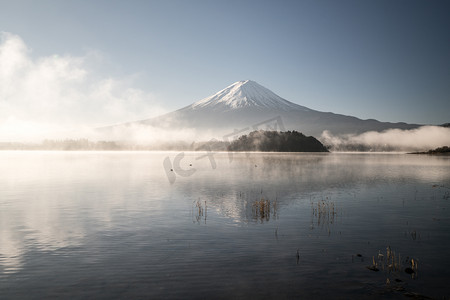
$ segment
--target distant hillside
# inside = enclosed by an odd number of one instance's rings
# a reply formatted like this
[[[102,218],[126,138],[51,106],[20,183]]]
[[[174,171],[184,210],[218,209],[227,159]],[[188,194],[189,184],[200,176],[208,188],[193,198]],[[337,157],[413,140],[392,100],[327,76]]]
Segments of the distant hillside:
[[[228,151],[252,151],[275,152],[328,152],[324,145],[312,136],[307,137],[303,134],[296,131],[279,132],[277,131],[265,131],[261,130],[259,131],[254,131],[246,135],[240,137],[228,146]]]

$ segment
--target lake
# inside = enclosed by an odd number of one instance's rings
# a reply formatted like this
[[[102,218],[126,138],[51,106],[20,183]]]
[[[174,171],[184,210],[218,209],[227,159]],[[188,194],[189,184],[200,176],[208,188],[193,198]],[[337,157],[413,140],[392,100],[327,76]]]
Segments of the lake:
[[[346,299],[359,298],[450,297],[450,157],[399,154],[335,153],[322,154],[174,152],[29,152],[0,151],[0,299],[96,298],[158,299],[201,298],[209,299],[322,298]]]

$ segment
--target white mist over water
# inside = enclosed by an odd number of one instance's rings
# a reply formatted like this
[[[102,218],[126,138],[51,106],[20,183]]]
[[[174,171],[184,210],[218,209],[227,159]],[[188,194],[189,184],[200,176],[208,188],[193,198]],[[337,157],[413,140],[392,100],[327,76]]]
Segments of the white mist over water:
[[[326,145],[330,145],[332,150],[337,151],[343,151],[352,150],[356,147],[363,147],[368,150],[373,151],[423,151],[450,145],[450,128],[435,126],[423,126],[416,129],[407,130],[391,129],[381,132],[370,131],[357,135],[333,135],[329,132],[325,131],[320,138],[321,142]]]
[[[123,298],[212,298],[225,294],[229,298],[255,298],[263,298],[274,290],[282,298],[366,298],[369,291],[376,290],[375,298],[380,295],[392,298],[405,292],[414,292],[438,299],[448,294],[449,262],[446,258],[450,245],[449,191],[450,173],[450,160],[443,156],[422,156],[398,154],[351,154],[234,153],[232,162],[227,152],[212,155],[216,168],[204,153],[187,152],[181,162],[181,169],[196,168],[191,174],[183,176],[175,170],[177,180],[171,184],[162,163],[166,158],[174,161],[177,152],[112,152],[0,151],[0,288],[0,299],[23,299],[35,294],[42,298],[115,298],[119,294]],[[389,245],[404,257],[409,256],[419,261],[419,278],[413,279],[402,270],[390,275],[386,269],[376,273],[366,268],[374,256]],[[262,218],[253,208],[261,197],[272,202],[270,218]],[[319,202],[334,205],[336,213],[329,220],[313,213]],[[394,277],[402,280],[405,290],[396,295]],[[352,259],[359,252],[366,261]],[[386,276],[391,279],[392,286],[386,285]],[[200,202],[204,215],[197,209]],[[327,282],[327,289],[323,289],[323,282]]]

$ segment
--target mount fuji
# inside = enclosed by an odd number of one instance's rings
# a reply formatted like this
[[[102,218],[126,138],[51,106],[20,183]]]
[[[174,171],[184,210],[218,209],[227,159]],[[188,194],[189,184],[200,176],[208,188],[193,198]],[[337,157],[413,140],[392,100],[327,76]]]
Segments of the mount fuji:
[[[287,101],[266,88],[251,80],[236,82],[213,95],[178,110],[150,119],[124,124],[125,125],[136,124],[173,130],[185,128],[191,128],[197,131],[208,131],[217,133],[217,135],[224,134],[244,128],[251,128],[268,120],[277,119],[282,126],[277,129],[296,130],[304,134],[318,137],[326,130],[333,134],[356,134],[368,131],[380,131],[393,128],[404,129],[416,128],[421,125],[414,124],[381,122],[373,119],[364,120],[351,116],[318,111]]]

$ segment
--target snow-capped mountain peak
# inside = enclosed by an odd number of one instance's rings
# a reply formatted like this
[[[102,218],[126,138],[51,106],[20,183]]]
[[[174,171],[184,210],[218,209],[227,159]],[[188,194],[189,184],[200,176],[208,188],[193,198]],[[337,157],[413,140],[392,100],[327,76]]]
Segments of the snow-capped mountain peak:
[[[362,120],[355,117],[313,110],[308,108],[288,101],[280,97],[266,88],[251,80],[246,80],[234,83],[215,94],[192,104],[161,116],[141,121],[123,124],[127,128],[134,124],[141,125],[148,125],[149,130],[165,129],[176,131],[178,137],[178,131],[183,132],[197,132],[203,136],[209,136],[217,138],[228,136],[232,133],[241,133],[255,128],[269,130],[296,130],[306,135],[320,136],[325,130],[335,135],[346,134],[357,134],[369,131],[380,131],[392,128],[409,129],[420,127],[416,124],[380,122],[376,120]]]
[[[271,108],[280,109],[286,111],[294,109],[300,109],[306,111],[310,110],[307,108],[290,102],[280,97],[268,89],[251,80],[245,80],[236,82],[215,94],[209,97],[203,99],[192,104],[189,108],[196,110],[206,108],[212,109],[216,111],[221,110],[233,110],[248,107]]]

